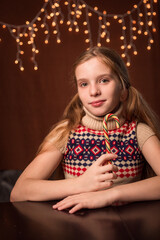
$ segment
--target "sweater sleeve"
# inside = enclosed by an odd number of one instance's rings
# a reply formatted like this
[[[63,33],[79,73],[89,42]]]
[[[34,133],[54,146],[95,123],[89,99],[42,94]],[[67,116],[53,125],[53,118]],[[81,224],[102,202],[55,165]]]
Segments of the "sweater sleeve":
[[[142,148],[144,144],[151,136],[155,135],[154,131],[146,124],[144,123],[138,123],[137,126],[137,138],[138,144],[141,150],[142,150]]]

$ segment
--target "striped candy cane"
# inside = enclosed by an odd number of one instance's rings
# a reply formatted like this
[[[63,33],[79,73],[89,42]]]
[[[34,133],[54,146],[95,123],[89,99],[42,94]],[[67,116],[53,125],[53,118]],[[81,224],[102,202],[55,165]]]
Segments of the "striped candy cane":
[[[103,122],[103,130],[105,138],[106,147],[107,153],[111,153],[110,144],[108,133],[107,122],[109,119],[114,119],[116,123],[116,128],[119,128],[120,127],[120,123],[118,117],[111,113],[109,114],[108,114],[104,117]],[[109,161],[107,162],[111,164],[113,162]]]

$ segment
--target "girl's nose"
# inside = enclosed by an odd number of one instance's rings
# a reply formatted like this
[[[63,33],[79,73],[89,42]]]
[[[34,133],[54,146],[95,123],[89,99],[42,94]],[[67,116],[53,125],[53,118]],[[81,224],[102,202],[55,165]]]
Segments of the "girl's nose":
[[[92,84],[94,85],[90,85],[90,94],[91,96],[95,96],[100,95],[100,90],[98,86],[96,85],[98,84]]]

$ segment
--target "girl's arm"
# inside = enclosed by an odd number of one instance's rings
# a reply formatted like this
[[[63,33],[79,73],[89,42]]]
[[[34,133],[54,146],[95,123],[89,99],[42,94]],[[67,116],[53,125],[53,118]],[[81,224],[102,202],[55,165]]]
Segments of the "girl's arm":
[[[61,161],[63,157],[62,153],[55,148],[52,150],[43,152],[36,157],[28,166],[21,175],[17,181],[11,193],[10,199],[13,203],[13,201],[24,201],[28,200],[33,201],[41,201],[57,199],[61,199],[67,196],[84,192],[94,191],[111,186],[112,183],[111,180],[116,178],[116,174],[109,173],[109,171],[117,171],[117,167],[112,165],[102,166],[107,160],[111,160],[117,156],[113,154],[101,156],[83,175],[77,178],[72,179],[54,180],[48,180],[48,179],[57,167]],[[103,174],[107,172],[109,174]],[[103,181],[108,180],[105,182]]]
[[[150,200],[160,200],[160,142],[156,136],[152,136],[147,140],[143,146],[142,151],[145,158],[155,172],[157,176],[136,182],[117,186],[107,190],[87,193],[71,196],[65,199],[53,206],[54,209],[62,210],[66,208],[72,207],[69,213],[73,213],[78,210],[82,208],[95,208],[107,206],[112,204],[118,201],[123,202],[143,201]]]

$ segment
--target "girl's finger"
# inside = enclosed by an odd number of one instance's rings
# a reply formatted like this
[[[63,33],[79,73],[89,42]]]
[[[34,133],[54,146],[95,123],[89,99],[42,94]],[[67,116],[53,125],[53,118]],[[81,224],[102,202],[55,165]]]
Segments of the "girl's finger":
[[[117,175],[114,173],[104,173],[106,174],[101,174],[101,176],[99,178],[100,181],[102,182],[111,180],[116,179],[117,179]]]
[[[69,209],[69,213],[72,214],[81,209],[85,207],[81,205],[83,204],[80,203],[76,205],[70,210]]]
[[[102,165],[106,162],[113,159],[117,158],[117,155],[115,154],[110,153],[112,154],[105,154],[98,158],[96,162],[98,166],[99,165]]]
[[[104,173],[112,171],[117,172],[118,171],[118,167],[116,165],[110,164],[106,164],[108,165],[101,166],[101,173]]]

